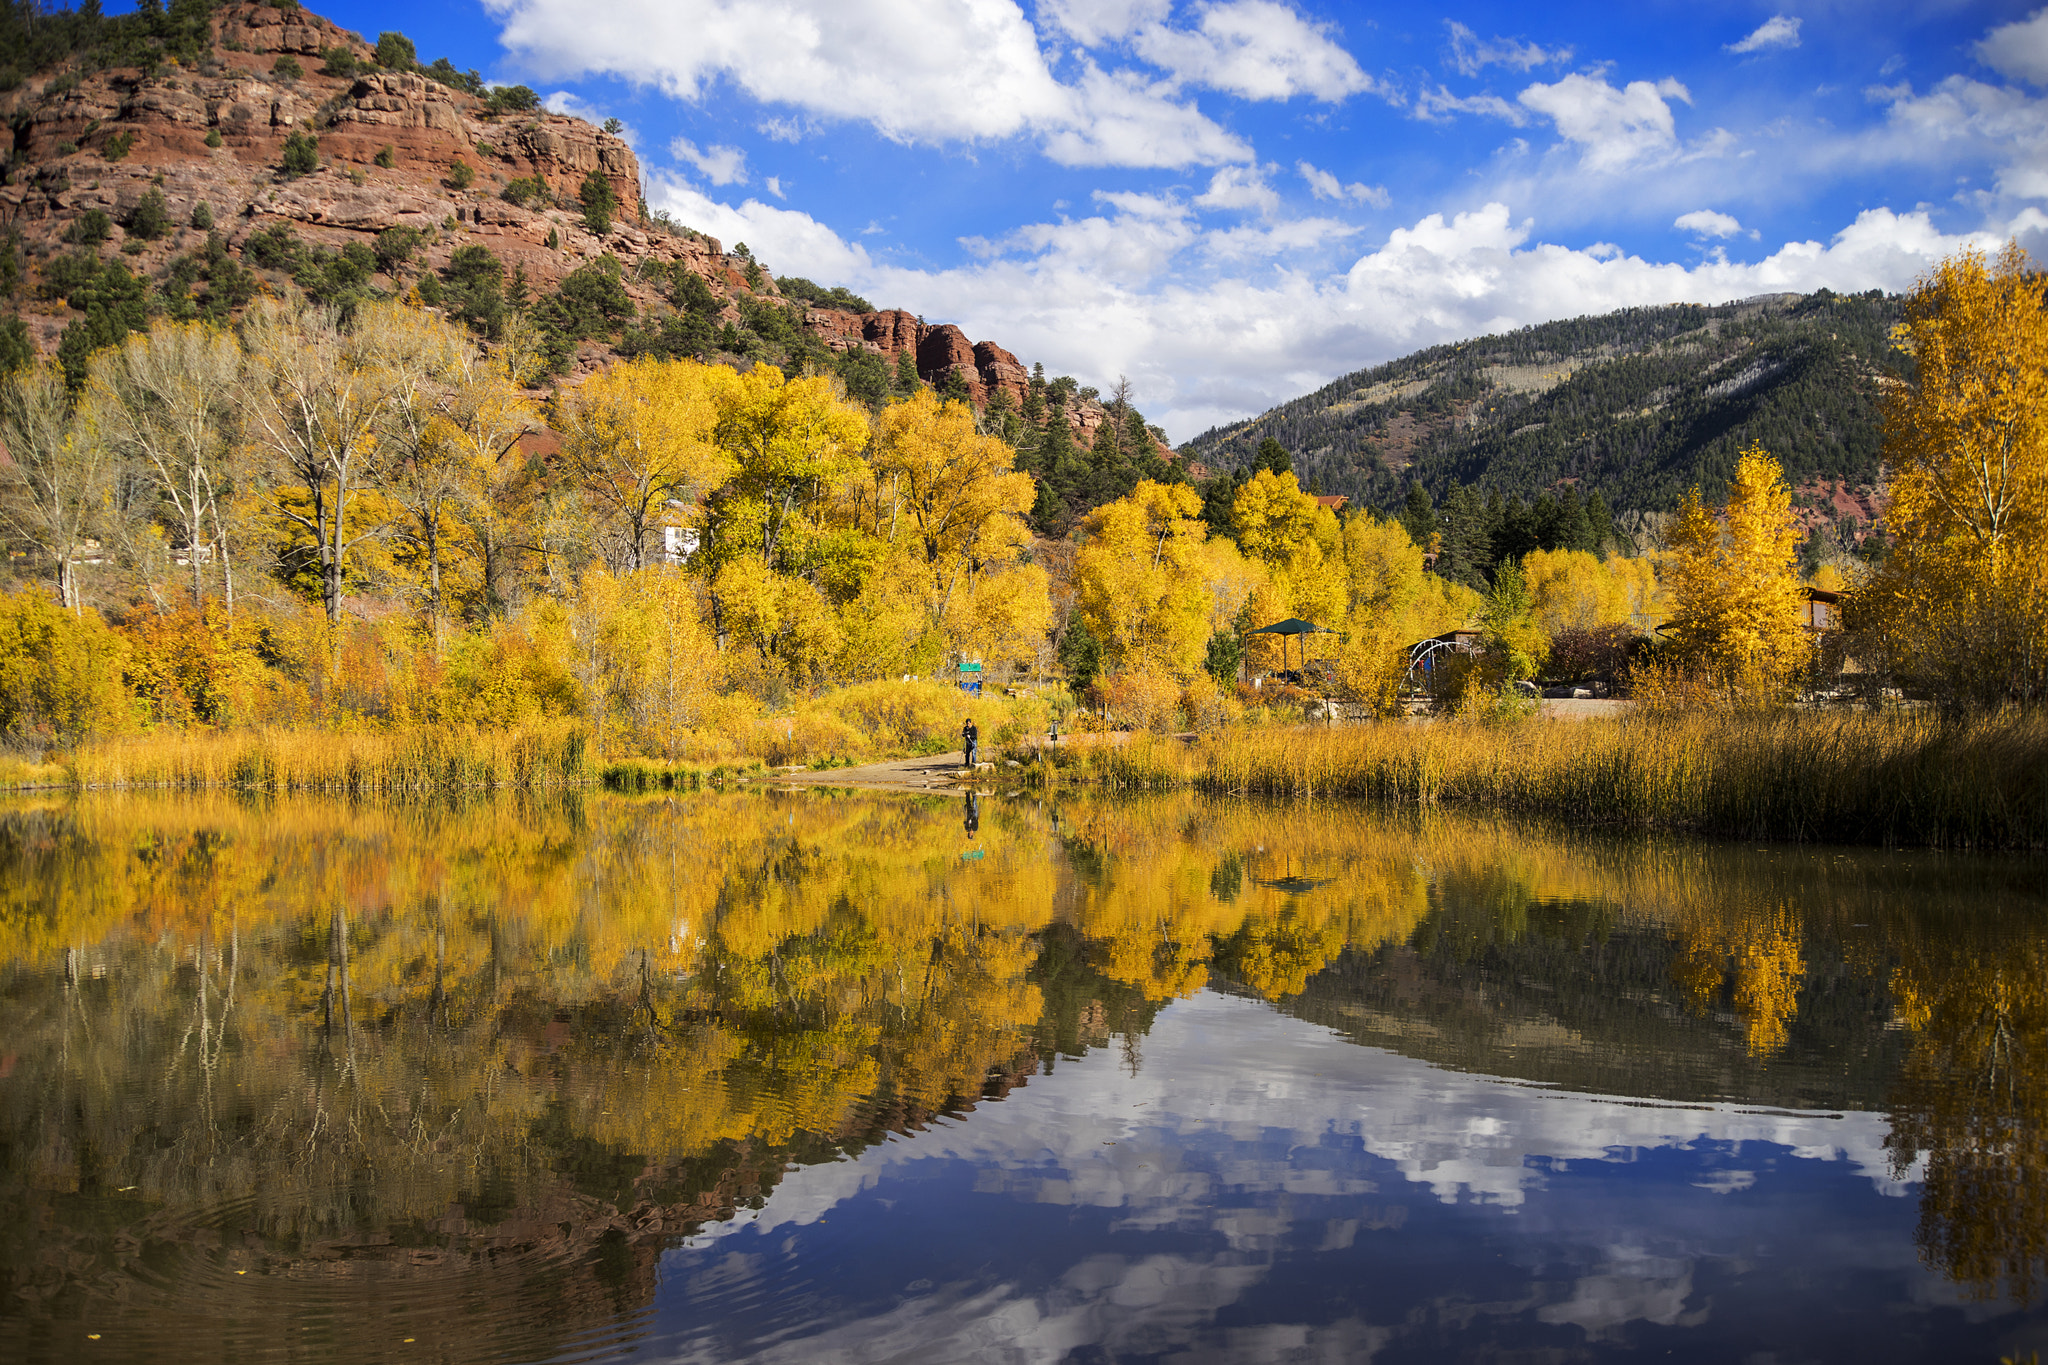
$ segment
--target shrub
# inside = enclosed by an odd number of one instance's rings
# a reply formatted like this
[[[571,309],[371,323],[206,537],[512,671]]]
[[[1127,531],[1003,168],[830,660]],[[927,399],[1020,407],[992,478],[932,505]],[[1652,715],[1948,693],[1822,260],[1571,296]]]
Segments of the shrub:
[[[523,85],[494,87],[487,98],[487,108],[490,113],[497,114],[508,112],[528,112],[538,109],[541,105],[540,97],[535,91]]]
[[[467,162],[458,159],[452,163],[444,183],[458,191],[467,190],[475,181],[475,172]]]
[[[245,260],[259,268],[290,269],[296,266],[303,251],[303,245],[289,225],[279,222],[252,234],[244,243],[243,254]]]
[[[296,59],[288,55],[281,55],[273,63],[271,74],[277,79],[293,83],[304,76],[304,68]]]
[[[224,145],[224,140],[218,128],[209,129],[204,141],[207,148],[218,149]]]
[[[395,165],[395,147],[387,145],[377,152],[374,158],[374,164],[383,169],[392,169]]]
[[[295,177],[311,173],[318,165],[318,140],[313,134],[301,131],[292,133],[286,140],[283,153],[283,169],[287,175]]]
[[[817,307],[864,313],[875,311],[872,304],[864,298],[843,287],[825,288],[803,277],[787,276],[777,281],[780,293],[785,297],[810,303]]]
[[[579,198],[583,206],[585,227],[593,233],[601,236],[609,232],[612,218],[618,207],[618,201],[610,182],[601,172],[594,170],[587,174],[579,190]]]
[[[1126,670],[1097,684],[1097,689],[1112,721],[1128,725],[1137,730],[1170,732],[1178,725],[1182,688],[1166,673],[1143,667]]]
[[[214,224],[214,218],[210,205],[202,201],[196,204],[192,210],[189,220],[190,227],[199,230],[210,230]]]
[[[145,241],[157,240],[168,234],[173,224],[165,197],[159,189],[150,189],[127,215],[125,226],[130,235]]]
[[[139,134],[134,129],[108,138],[102,147],[102,156],[109,162],[117,162],[123,160],[132,148]]]
[[[63,236],[64,241],[87,246],[95,246],[108,241],[113,226],[111,217],[101,209],[88,209],[67,228]]]
[[[380,33],[375,49],[375,59],[378,65],[388,70],[399,71],[413,71],[418,65],[416,48],[413,42],[401,33],[387,31]]]
[[[422,69],[423,74],[441,84],[477,96],[483,96],[485,88],[480,73],[474,70],[461,72],[444,56]]]
[[[541,176],[515,178],[509,181],[501,192],[501,198],[517,206],[525,207],[535,202],[545,203],[549,196],[548,186]]]
[[[358,74],[361,68],[361,64],[353,51],[345,46],[338,45],[323,51],[323,74],[336,77],[351,78]]]
[[[66,742],[121,728],[128,712],[121,671],[125,653],[122,640],[92,611],[77,616],[60,608],[42,592],[25,589],[0,596],[0,734],[16,742]]]
[[[388,275],[409,261],[421,242],[423,234],[414,228],[395,226],[381,231],[375,239],[374,254],[380,268]]]

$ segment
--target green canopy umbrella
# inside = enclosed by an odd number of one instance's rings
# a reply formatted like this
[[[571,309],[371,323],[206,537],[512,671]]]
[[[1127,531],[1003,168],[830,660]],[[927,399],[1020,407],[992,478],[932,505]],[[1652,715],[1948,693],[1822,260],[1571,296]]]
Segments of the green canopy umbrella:
[[[1332,629],[1298,618],[1289,618],[1280,622],[1256,629],[1249,633],[1268,633],[1283,636],[1283,667],[1285,660],[1285,649],[1284,636],[1304,636],[1315,633],[1335,633]],[[1305,641],[1302,646],[1303,654],[1302,661],[1305,665]]]

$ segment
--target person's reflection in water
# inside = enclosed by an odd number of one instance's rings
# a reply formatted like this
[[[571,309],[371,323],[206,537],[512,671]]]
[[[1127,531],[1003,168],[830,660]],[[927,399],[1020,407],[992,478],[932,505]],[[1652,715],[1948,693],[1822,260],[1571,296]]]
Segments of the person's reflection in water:
[[[965,832],[970,835],[978,834],[979,824],[978,795],[970,791],[965,798],[965,813],[963,825]]]

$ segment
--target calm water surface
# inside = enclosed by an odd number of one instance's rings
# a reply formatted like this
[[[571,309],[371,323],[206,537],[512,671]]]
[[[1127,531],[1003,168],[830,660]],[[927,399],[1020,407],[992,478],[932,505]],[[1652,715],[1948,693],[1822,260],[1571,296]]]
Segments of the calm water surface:
[[[1336,809],[1161,801],[951,801],[754,793],[416,807],[209,796],[0,804],[0,1351],[6,1361],[886,1361],[1413,1360],[1984,1361],[2048,1349],[2048,893],[2040,860],[1706,844]]]

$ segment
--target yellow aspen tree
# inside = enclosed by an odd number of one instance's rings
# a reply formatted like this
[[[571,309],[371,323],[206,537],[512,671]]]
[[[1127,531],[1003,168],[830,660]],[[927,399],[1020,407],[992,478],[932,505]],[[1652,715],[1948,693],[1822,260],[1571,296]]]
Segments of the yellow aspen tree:
[[[597,546],[601,556],[616,572],[644,568],[656,557],[663,528],[682,524],[695,500],[726,481],[733,464],[714,435],[722,417],[722,403],[737,378],[730,369],[649,357],[598,371],[557,401],[556,421],[563,438],[563,463],[597,522]]]
[[[1804,627],[1804,590],[1798,578],[1795,551],[1801,537],[1779,462],[1757,446],[1741,451],[1727,504],[1718,519],[1704,507],[1697,486],[1688,493],[1669,534],[1672,614],[1667,631],[1678,641],[1682,662],[1701,671],[1715,686],[1750,699],[1779,699],[1790,689],[1811,654],[1810,638]]]
[[[1657,589],[1654,565],[1647,560],[1616,557],[1604,560],[1584,550],[1538,550],[1525,555],[1521,565],[1536,618],[1550,637],[1568,629],[1595,629],[1602,626],[1631,624],[1637,617],[1654,611]]]
[[[232,614],[234,593],[228,539],[220,507],[228,492],[227,461],[232,442],[235,397],[241,372],[241,351],[232,333],[198,323],[162,323],[148,332],[134,334],[92,359],[84,415],[93,438],[108,443],[117,455],[146,474],[183,532],[190,571],[190,590],[195,606],[203,599],[206,570],[202,544],[212,547],[218,558],[227,610]]]
[[[387,520],[373,504],[353,508],[375,484],[382,451],[376,435],[395,390],[386,363],[391,354],[377,344],[379,311],[404,305],[369,305],[347,326],[337,311],[297,301],[262,299],[244,316],[243,333],[249,364],[243,395],[248,440],[264,466],[258,473],[270,514],[313,541],[318,564],[318,588],[329,624],[339,623],[350,554],[382,533]]]
[[[1201,497],[1186,485],[1165,485],[1142,480],[1129,496],[1097,508],[1084,523],[1083,541],[1073,560],[1078,610],[1113,668],[1151,667],[1185,680],[1200,666],[1209,635],[1209,602],[1196,566],[1207,528],[1198,518]]]
[[[978,609],[955,613],[956,602],[975,595],[974,580],[985,572],[1015,561],[1030,538],[1025,519],[1037,493],[1030,475],[1014,470],[1014,452],[1007,442],[978,433],[971,407],[961,402],[942,402],[931,390],[921,390],[908,401],[885,408],[877,420],[866,499],[873,533],[888,545],[903,547],[923,564],[929,620],[957,650],[965,645]],[[1028,614],[1049,619],[1050,605],[1038,612],[1016,599],[1016,592],[1037,579],[1015,578],[1000,595],[1006,617],[1022,606]]]
[[[1887,524],[1894,550],[1859,605],[1890,640],[1893,667],[1931,683],[1947,698],[1991,705],[2010,699],[2035,704],[2048,695],[2048,314],[2042,306],[2048,279],[2014,243],[1993,260],[1969,250],[1941,262],[1910,296],[1896,337],[1915,363],[1908,382],[1887,384],[1882,397],[1885,457],[1893,468]]]
[[[1291,614],[1331,626],[1343,615],[1347,596],[1341,567],[1341,531],[1334,515],[1299,488],[1295,474],[1260,470],[1239,490],[1232,508],[1236,537],[1245,554],[1263,563],[1285,596]]]
[[[434,313],[400,304],[380,306],[366,316],[377,355],[390,376],[391,398],[377,432],[385,452],[378,471],[378,489],[399,509],[395,532],[415,570],[413,594],[424,608],[429,636],[437,653],[445,646],[446,597],[443,580],[453,540],[461,534],[459,515],[466,473],[462,453],[445,418],[446,380],[473,346],[465,330]]]

